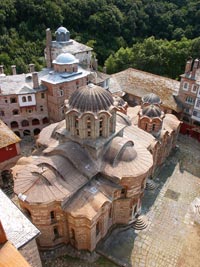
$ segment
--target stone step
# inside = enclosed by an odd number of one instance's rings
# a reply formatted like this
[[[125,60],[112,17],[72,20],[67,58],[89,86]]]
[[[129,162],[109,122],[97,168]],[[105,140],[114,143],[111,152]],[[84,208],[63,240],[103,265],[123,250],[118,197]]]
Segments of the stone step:
[[[136,230],[142,230],[146,228],[147,228],[148,224],[148,220],[146,216],[142,215],[141,214],[133,224],[133,228]]]
[[[157,188],[158,186],[159,185],[155,183],[152,179],[148,179],[146,183],[146,189],[149,190],[153,190]]]

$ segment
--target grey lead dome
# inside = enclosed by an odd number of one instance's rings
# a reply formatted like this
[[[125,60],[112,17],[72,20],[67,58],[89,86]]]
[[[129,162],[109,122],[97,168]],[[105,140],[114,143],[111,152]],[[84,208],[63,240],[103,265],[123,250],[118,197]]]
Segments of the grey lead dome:
[[[72,94],[69,100],[69,103],[70,107],[78,110],[81,112],[85,112],[89,111],[93,112],[97,112],[101,110],[109,110],[109,109],[113,104],[113,98],[111,94],[106,90],[99,86],[93,84],[89,84],[89,85],[82,87],[76,91]]]

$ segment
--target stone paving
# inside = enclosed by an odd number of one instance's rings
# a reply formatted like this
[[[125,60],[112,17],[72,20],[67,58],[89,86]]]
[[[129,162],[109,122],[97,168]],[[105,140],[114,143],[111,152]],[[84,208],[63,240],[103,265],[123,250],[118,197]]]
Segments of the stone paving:
[[[131,228],[123,232],[117,231],[112,233],[110,237],[101,244],[100,248],[104,253],[112,256],[121,266],[144,267],[173,267],[178,266],[178,260],[181,254],[185,238],[190,230],[190,226],[193,222],[186,220],[188,210],[192,201],[196,198],[200,196],[200,144],[193,140],[188,139],[185,137],[181,136],[179,141],[180,147],[167,161],[158,174],[159,179],[155,179],[159,186],[156,190],[146,192],[143,203],[143,212],[148,217],[149,225],[145,230],[139,231],[135,231]]]

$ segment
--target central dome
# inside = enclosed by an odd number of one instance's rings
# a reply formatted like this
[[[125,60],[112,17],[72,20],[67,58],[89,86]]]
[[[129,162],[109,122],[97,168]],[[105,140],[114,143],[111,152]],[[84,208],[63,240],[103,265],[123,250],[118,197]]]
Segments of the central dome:
[[[146,103],[151,104],[156,104],[160,105],[161,104],[161,100],[160,99],[156,94],[152,93],[148,94],[142,97],[142,101],[144,105]]]
[[[154,105],[150,105],[148,106],[143,108],[142,113],[144,115],[148,117],[153,118],[160,117],[161,115],[161,111],[159,107]]]
[[[62,33],[66,33],[65,34],[69,32],[65,27],[62,26],[58,28],[55,33],[60,33],[58,34]]]
[[[89,111],[93,112],[97,112],[101,110],[109,110],[109,109],[113,104],[113,98],[111,94],[105,89],[99,86],[93,84],[89,84],[89,85],[82,87],[73,93],[70,98],[69,101],[70,108],[79,110],[81,112],[85,112]]]
[[[73,54],[67,53],[61,53],[60,56],[59,54],[55,60],[53,60],[53,64],[59,64],[61,65],[66,64],[70,64],[77,63],[80,61],[74,57],[76,56],[71,55]]]

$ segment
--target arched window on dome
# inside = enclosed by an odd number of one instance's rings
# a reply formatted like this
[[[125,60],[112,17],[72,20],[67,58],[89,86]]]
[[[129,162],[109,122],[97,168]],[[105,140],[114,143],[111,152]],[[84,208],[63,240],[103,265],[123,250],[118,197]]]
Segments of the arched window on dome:
[[[87,136],[90,137],[91,135],[91,118],[89,117],[88,116],[86,121],[87,127],[86,125],[87,129]]]
[[[156,127],[155,122],[152,126],[152,131],[155,131],[155,125]]]
[[[75,134],[78,135],[79,135],[79,123],[78,116],[74,116],[74,120]]]
[[[103,136],[103,132],[104,122],[104,118],[101,116],[99,119],[99,136]]]

